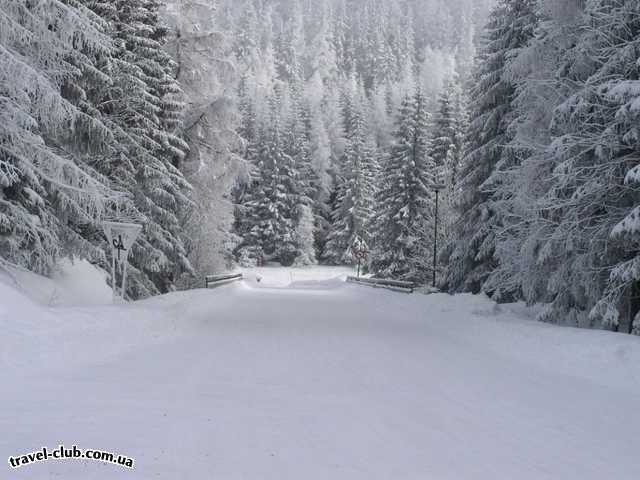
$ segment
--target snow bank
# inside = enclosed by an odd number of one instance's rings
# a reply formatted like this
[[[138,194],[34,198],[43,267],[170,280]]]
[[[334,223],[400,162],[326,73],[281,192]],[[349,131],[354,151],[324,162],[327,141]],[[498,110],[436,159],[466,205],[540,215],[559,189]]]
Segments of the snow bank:
[[[466,343],[470,349],[479,348],[486,352],[490,352],[509,363],[519,362],[522,368],[535,368],[586,380],[611,388],[636,392],[640,392],[640,337],[611,332],[559,326],[535,321],[538,309],[526,307],[523,303],[499,305],[485,296],[465,294],[461,295],[433,294],[424,299],[413,299],[417,308],[421,304],[430,315],[441,321],[449,322],[450,334],[455,336],[461,344]]]
[[[51,279],[21,269],[11,269],[7,272],[0,271],[0,282],[7,284],[17,284],[18,289],[37,303],[50,306],[70,306],[103,305],[111,303],[112,299],[111,289],[107,284],[107,274],[96,266],[83,259],[73,259],[65,258],[59,262],[58,267]]]
[[[355,274],[355,269],[346,267],[332,267],[322,266],[297,268],[293,267],[268,266],[264,267],[242,268],[241,270],[246,280],[254,286],[273,287],[286,287],[295,284],[300,285],[305,282],[310,282],[317,285],[317,282],[329,281],[338,279],[343,281],[347,276]]]

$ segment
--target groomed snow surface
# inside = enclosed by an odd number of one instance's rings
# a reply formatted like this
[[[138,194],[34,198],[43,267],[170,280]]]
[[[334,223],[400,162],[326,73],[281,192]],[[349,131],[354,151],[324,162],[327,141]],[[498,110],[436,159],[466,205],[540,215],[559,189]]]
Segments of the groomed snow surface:
[[[217,289],[176,293],[123,306],[80,306],[90,294],[70,295],[83,285],[60,281],[53,302],[40,280],[40,304],[18,291],[6,275],[0,279],[0,453],[6,465],[0,471],[1,479],[333,480],[600,479],[633,480],[640,478],[640,337],[551,326],[532,321],[530,312],[520,305],[497,306],[483,296],[409,295],[343,283],[346,269],[264,269],[246,272],[248,280]],[[93,461],[74,460],[39,462],[13,471],[7,457],[61,444],[112,451],[135,458],[135,470]],[[39,283],[22,275],[21,285]]]

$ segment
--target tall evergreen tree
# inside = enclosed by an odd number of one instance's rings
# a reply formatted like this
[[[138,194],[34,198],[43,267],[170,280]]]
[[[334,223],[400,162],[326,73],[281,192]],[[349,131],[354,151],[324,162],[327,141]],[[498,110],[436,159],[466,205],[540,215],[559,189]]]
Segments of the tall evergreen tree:
[[[372,267],[373,271],[382,276],[410,280],[423,280],[426,272],[418,271],[420,248],[418,235],[425,226],[432,223],[432,209],[431,196],[434,170],[434,166],[429,154],[427,100],[419,91],[415,95],[405,97],[398,115],[397,126],[390,152],[381,169],[380,187],[377,193],[375,233],[375,252],[373,256]]]
[[[570,178],[561,172],[583,155],[571,139],[574,134],[562,118],[563,104],[576,93],[593,72],[592,60],[586,54],[581,40],[586,31],[584,2],[568,2],[562,5],[545,0],[536,4],[540,21],[534,37],[519,51],[513,53],[509,68],[510,76],[516,80],[516,91],[514,99],[514,120],[509,132],[514,134],[507,150],[517,155],[515,164],[501,168],[491,181],[503,224],[496,243],[497,268],[490,278],[492,285],[499,284],[501,278],[510,282],[510,290],[518,287],[528,303],[548,303],[539,319],[577,325],[587,325],[588,298],[593,297],[598,283],[592,274],[585,248],[586,243],[591,242],[591,234],[583,237],[575,220],[565,216],[573,194],[577,191]]]
[[[451,230],[457,216],[455,209],[455,205],[461,192],[459,185],[462,160],[466,150],[466,135],[468,127],[467,98],[462,89],[458,75],[456,73],[447,81],[438,101],[431,133],[431,157],[433,158],[435,171],[434,182],[439,190],[438,197],[438,246],[444,246],[451,236]],[[440,259],[435,266],[438,271],[442,270]],[[439,260],[442,252],[438,251],[437,256]]]
[[[606,133],[610,138],[611,151],[602,159],[609,162],[611,158],[623,160],[624,168],[628,169],[624,181],[625,189],[622,202],[617,205],[617,217],[625,216],[610,232],[616,241],[616,251],[605,291],[590,314],[605,325],[619,330],[640,334],[640,307],[637,302],[640,276],[638,275],[640,258],[638,218],[640,205],[636,187],[640,181],[640,132],[637,127],[639,122],[637,106],[640,102],[640,5],[632,1],[603,1],[594,5],[592,12],[600,42],[594,48],[603,62],[594,77],[600,86],[598,93],[602,96],[605,116]]]
[[[324,260],[334,264],[353,264],[355,260],[351,247],[356,239],[360,239],[368,245],[371,240],[370,230],[373,212],[372,208],[375,194],[374,184],[376,165],[375,150],[367,130],[362,103],[357,96],[352,97],[346,95],[343,108],[345,121],[346,139],[346,145],[338,177],[336,206],[332,214],[333,223],[331,227],[324,253]]]
[[[130,261],[132,266],[129,295],[140,297],[171,290],[180,274],[192,271],[180,234],[179,212],[190,205],[188,194],[190,186],[178,168],[188,147],[181,137],[181,114],[183,106],[180,100],[181,91],[174,77],[175,64],[163,49],[166,32],[158,17],[159,3],[155,0],[142,0],[107,2],[87,0],[87,4],[111,24],[109,31],[116,45],[111,62],[113,84],[102,95],[98,107],[118,128],[122,148],[96,167],[122,185],[131,194],[136,211],[127,213],[146,225],[142,235],[134,245]]]
[[[240,179],[234,191],[235,212],[234,233],[241,239],[234,252],[241,265],[246,266],[253,266],[262,260],[264,254],[262,248],[262,233],[256,226],[260,220],[261,211],[260,206],[260,198],[264,196],[262,185],[258,146],[262,143],[264,136],[263,129],[256,126],[251,128],[260,128],[256,131],[252,131],[249,136],[245,136],[246,146],[244,152],[245,158],[249,164],[249,168],[245,178]],[[243,120],[242,132],[247,128]],[[249,135],[245,130],[244,135]]]
[[[550,147],[557,161],[554,176],[553,196],[549,200],[551,214],[560,218],[552,233],[552,241],[562,265],[555,265],[552,279],[559,278],[549,286],[554,295],[546,314],[548,320],[559,322],[569,312],[582,324],[615,329],[630,333],[640,325],[638,321],[640,285],[637,265],[640,249],[638,206],[640,199],[637,189],[640,154],[640,140],[638,103],[640,99],[640,7],[638,2],[623,0],[599,0],[586,5],[585,22],[590,28],[582,30],[576,58],[580,73],[578,90],[555,110],[553,122],[556,137]],[[561,289],[559,281],[567,283]],[[590,312],[590,318],[582,320]]]
[[[290,193],[297,201],[297,209],[295,221],[296,241],[296,263],[300,265],[316,263],[313,205],[315,199],[319,197],[320,186],[318,177],[312,163],[310,137],[310,114],[304,103],[302,96],[302,84],[292,84],[290,95],[290,112],[286,128],[285,151],[293,160],[293,173],[295,177]]]
[[[106,179],[88,165],[89,155],[99,155],[113,146],[115,140],[98,114],[84,102],[83,78],[93,76],[96,81],[109,82],[94,63],[97,56],[110,56],[111,42],[103,33],[104,24],[77,2],[52,0],[47,2],[0,1],[0,140],[0,251],[3,259],[41,273],[49,273],[59,255],[77,253],[77,240],[87,240],[91,234],[83,229],[95,230],[101,216],[111,206],[115,196]]]
[[[240,206],[242,216],[239,227],[245,235],[238,251],[239,258],[249,261],[256,257],[280,262],[286,266],[294,263],[299,253],[297,228],[301,213],[300,208],[305,198],[295,160],[290,154],[293,148],[290,140],[283,131],[281,116],[281,94],[277,92],[271,100],[271,113],[266,124],[262,126],[259,143],[260,147],[255,156],[252,181],[244,197],[244,204]],[[297,143],[295,154],[302,154],[297,149],[305,147]]]
[[[478,65],[473,84],[470,128],[467,136],[468,152],[463,159],[460,174],[460,197],[457,206],[459,217],[454,228],[454,240],[447,246],[448,266],[445,283],[450,291],[464,291],[479,292],[490,274],[495,270],[497,261],[494,257],[496,229],[500,227],[500,220],[488,180],[497,170],[508,166],[507,157],[513,154],[504,148],[509,140],[509,126],[513,119],[513,103],[515,87],[506,74],[510,57],[533,37],[535,26],[535,0],[501,1],[492,13],[487,28],[486,43],[478,61]],[[494,283],[493,289],[501,296],[512,294],[519,289],[505,277]]]
[[[438,109],[435,116],[432,131],[432,147],[431,154],[438,172],[437,181],[445,185],[450,191],[454,190],[459,180],[459,171],[465,151],[465,137],[468,126],[468,119],[466,101],[457,74],[447,82],[438,102]]]

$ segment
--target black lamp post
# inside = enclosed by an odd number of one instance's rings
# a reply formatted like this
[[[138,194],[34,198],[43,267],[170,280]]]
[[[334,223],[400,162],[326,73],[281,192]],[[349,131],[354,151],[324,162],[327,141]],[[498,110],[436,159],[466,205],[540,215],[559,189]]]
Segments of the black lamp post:
[[[436,277],[437,255],[437,247],[438,225],[438,208],[439,192],[445,188],[445,184],[434,184],[432,188],[435,192],[435,215],[434,230],[433,253],[433,288],[436,288]]]

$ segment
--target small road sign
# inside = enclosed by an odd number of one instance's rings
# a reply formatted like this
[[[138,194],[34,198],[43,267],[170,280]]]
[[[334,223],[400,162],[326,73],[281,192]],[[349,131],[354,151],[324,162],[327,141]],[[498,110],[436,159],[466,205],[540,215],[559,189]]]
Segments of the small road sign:
[[[113,298],[116,303],[119,296],[123,301],[125,297],[126,285],[127,261],[129,252],[132,246],[139,234],[142,228],[141,224],[128,223],[105,221],[103,224],[104,231],[108,242],[112,250],[112,278]],[[122,278],[122,282],[119,295],[116,280],[116,262],[120,267]]]

